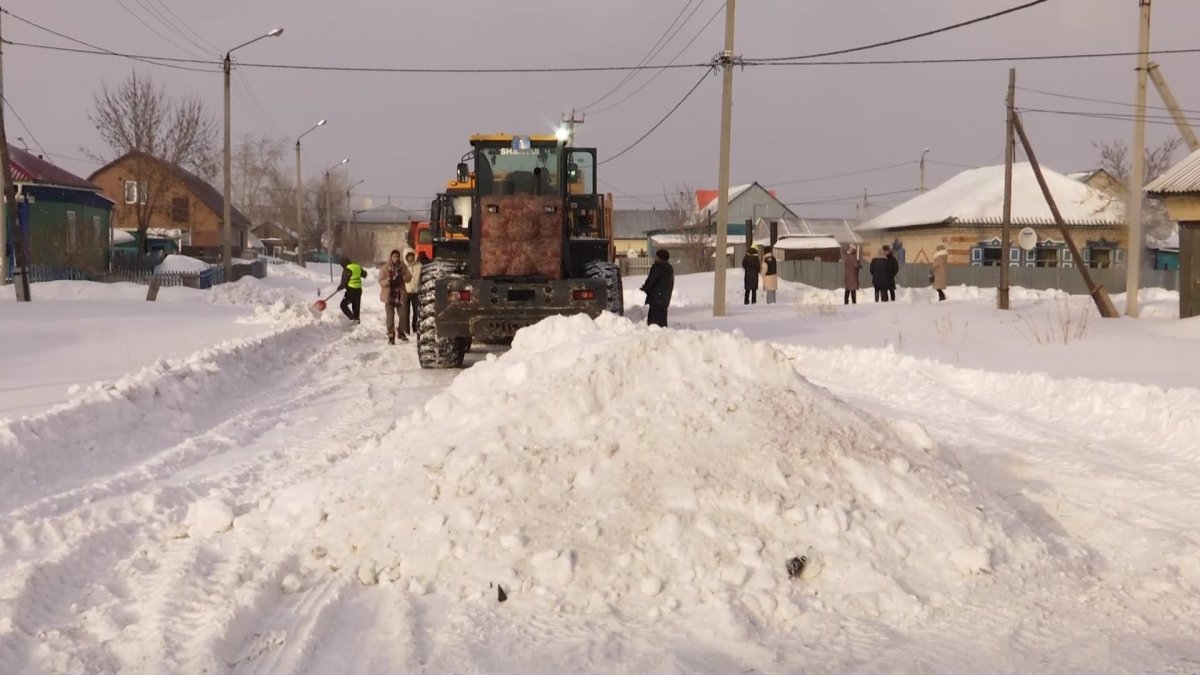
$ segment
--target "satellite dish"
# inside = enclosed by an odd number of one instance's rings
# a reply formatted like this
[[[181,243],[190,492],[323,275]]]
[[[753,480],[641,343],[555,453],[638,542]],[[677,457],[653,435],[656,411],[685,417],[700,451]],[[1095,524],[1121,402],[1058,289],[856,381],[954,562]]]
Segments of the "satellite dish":
[[[372,199],[368,198],[363,198],[363,208],[368,210],[373,208],[374,204]]]

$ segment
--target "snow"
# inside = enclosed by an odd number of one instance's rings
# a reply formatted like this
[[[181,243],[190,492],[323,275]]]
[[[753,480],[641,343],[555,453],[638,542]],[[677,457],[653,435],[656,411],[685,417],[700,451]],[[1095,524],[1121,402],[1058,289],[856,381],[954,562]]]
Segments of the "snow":
[[[782,237],[776,241],[774,248],[778,250],[811,250],[840,249],[840,244],[835,238],[822,236],[789,235]]]
[[[42,388],[147,330],[159,331],[127,364],[112,362],[105,382],[67,392],[57,404],[0,423],[0,672],[973,672],[1136,672],[1187,672],[1200,660],[1200,553],[1195,486],[1200,474],[1200,392],[1194,358],[1200,322],[1177,319],[1178,294],[1146,288],[1141,319],[1100,320],[1087,298],[1013,288],[1011,313],[994,310],[994,291],[952,286],[941,304],[927,288],[899,290],[897,303],[842,305],[840,293],[782,282],[777,305],[742,306],[737,273],[730,277],[727,318],[711,317],[712,274],[678,276],[669,330],[645,327],[639,278],[626,278],[628,318],[554,318],[520,331],[511,348],[476,351],[464,371],[421,371],[412,345],[386,346],[376,288],[365,288],[362,325],[350,327],[331,309],[315,317],[307,306],[331,290],[328,265],[274,265],[267,280],[246,279],[206,291],[167,288],[156,303],[143,302],[144,287],[61,282],[34,285],[35,303],[0,302],[0,337],[21,349],[0,353],[0,371]],[[54,352],[81,316],[91,316],[87,338]]]
[[[136,237],[131,233],[125,230],[114,229],[111,236],[113,245],[118,245],[136,242]]]
[[[165,257],[164,260],[155,267],[155,273],[197,273],[206,271],[210,269],[210,264],[198,259],[178,254],[172,254]]]
[[[859,232],[875,231],[952,222],[998,224],[1003,221],[1004,165],[965,170],[936,188],[914,198],[855,228]],[[1043,166],[1042,171],[1063,217],[1068,224],[1122,224],[1124,220],[1124,206],[1120,201]],[[1030,164],[1024,161],[1014,165],[1012,192],[1012,222],[1018,225],[1053,225],[1054,220]]]

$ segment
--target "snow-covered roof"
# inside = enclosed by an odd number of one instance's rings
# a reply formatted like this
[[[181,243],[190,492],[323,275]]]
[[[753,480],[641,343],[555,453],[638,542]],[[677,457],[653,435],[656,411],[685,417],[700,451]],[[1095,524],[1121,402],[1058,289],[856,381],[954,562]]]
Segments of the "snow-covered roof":
[[[659,246],[686,245],[702,243],[709,245],[716,239],[711,235],[693,235],[669,233],[653,235],[650,239],[653,244]]]
[[[813,236],[801,235],[790,235],[777,240],[774,247],[777,250],[809,250],[840,249],[841,245],[834,237],[814,235]]]
[[[998,224],[1002,223],[1004,188],[1004,166],[1000,165],[964,171],[938,187],[906,202],[857,227],[857,232],[887,230],[927,225],[960,223],[975,224]],[[1125,208],[1122,202],[1059,173],[1042,167],[1042,171],[1065,221],[1071,225],[1123,225]],[[1053,226],[1054,220],[1029,163],[1014,164],[1013,178],[1012,223],[1021,226]]]
[[[1200,192],[1200,150],[1197,150],[1175,166],[1147,185],[1145,191],[1152,194],[1172,194]]]
[[[730,187],[727,200],[732,201],[749,189],[755,184],[753,183]],[[715,213],[718,208],[718,200],[717,196],[713,196],[710,200],[700,206],[697,212],[702,213],[710,210]],[[715,195],[719,191],[710,191]]]
[[[112,243],[115,245],[119,245],[133,243],[136,241],[136,237],[132,234],[124,230],[114,229],[112,232]]]

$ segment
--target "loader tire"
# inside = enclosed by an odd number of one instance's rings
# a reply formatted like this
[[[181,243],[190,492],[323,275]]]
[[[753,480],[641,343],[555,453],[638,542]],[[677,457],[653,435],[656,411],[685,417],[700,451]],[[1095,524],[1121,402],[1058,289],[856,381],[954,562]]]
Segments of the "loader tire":
[[[470,338],[438,337],[436,327],[436,285],[439,280],[462,276],[460,264],[448,261],[435,260],[423,265],[418,286],[418,329],[416,338],[419,364],[422,368],[433,369],[458,368],[462,366],[465,355],[470,345]]]
[[[590,278],[601,279],[605,282],[607,294],[605,310],[618,315],[623,315],[624,305],[623,286],[620,268],[617,264],[606,262],[592,262],[585,265],[585,271]]]

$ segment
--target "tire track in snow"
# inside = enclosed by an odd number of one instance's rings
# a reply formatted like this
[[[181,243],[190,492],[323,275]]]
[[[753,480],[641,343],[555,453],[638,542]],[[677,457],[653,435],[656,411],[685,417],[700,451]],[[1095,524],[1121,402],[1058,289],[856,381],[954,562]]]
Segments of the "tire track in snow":
[[[384,349],[362,350],[375,337],[360,330],[342,336],[307,360],[294,361],[281,380],[296,382],[311,376],[311,363],[329,358],[334,362],[312,386],[278,389],[265,398],[248,389],[241,401],[242,411],[201,435],[214,439],[215,452],[238,455],[233,464],[199,453],[199,463],[168,461],[158,455],[114,481],[106,478],[48,497],[22,510],[31,517],[6,540],[20,549],[9,551],[0,538],[0,561],[19,558],[20,551],[44,545],[53,536],[66,559],[82,562],[68,584],[57,567],[26,562],[26,574],[6,573],[5,586],[15,588],[21,632],[0,630],[0,672],[40,670],[29,658],[43,658],[53,631],[67,630],[76,638],[53,641],[54,649],[85,669],[100,663],[124,663],[169,672],[198,672],[211,666],[224,671],[229,665],[217,656],[219,646],[241,638],[240,630],[252,630],[264,611],[278,601],[279,581],[290,566],[284,551],[261,557],[251,543],[171,538],[188,506],[217,486],[232,493],[237,504],[254,504],[275,490],[315,476],[349,453],[346,448],[378,438],[395,424],[391,396],[365,396],[377,405],[355,405],[364,396],[336,396],[354,379],[373,370],[376,378],[415,379],[423,386],[444,386],[450,378],[413,373],[415,356],[395,349],[383,360]],[[303,442],[279,447],[270,434],[290,413],[307,412],[309,405],[324,400],[338,411],[330,427],[310,418],[283,433],[286,441],[310,428],[313,433]],[[101,597],[93,591],[107,579],[121,579],[133,567],[141,571],[136,578],[138,591],[127,598]],[[257,421],[267,430],[251,440],[251,448],[239,448],[236,437],[216,448],[226,425]],[[96,628],[97,616],[120,615],[126,622],[119,635],[86,638]],[[90,653],[97,640],[106,647],[103,655]],[[180,469],[196,474],[179,483]],[[9,669],[14,662],[32,666]],[[79,611],[95,598],[94,606]]]

